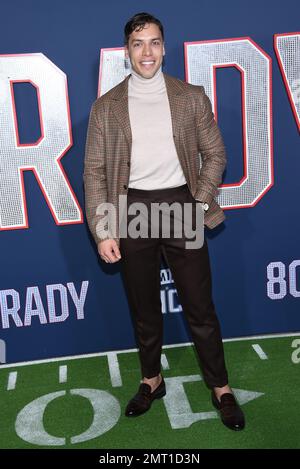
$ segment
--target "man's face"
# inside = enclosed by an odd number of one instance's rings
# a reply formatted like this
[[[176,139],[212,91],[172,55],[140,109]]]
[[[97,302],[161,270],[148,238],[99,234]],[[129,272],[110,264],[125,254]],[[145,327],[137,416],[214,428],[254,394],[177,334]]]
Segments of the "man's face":
[[[129,38],[128,45],[125,46],[125,56],[130,59],[133,70],[138,74],[144,78],[152,78],[160,67],[165,53],[162,36],[158,26],[152,23],[147,23],[141,31],[133,31]]]

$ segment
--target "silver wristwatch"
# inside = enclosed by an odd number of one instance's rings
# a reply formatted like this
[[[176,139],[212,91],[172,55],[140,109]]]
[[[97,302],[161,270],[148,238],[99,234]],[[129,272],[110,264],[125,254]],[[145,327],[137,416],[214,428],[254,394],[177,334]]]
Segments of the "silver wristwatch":
[[[209,208],[209,205],[207,203],[200,201],[199,201],[201,204],[204,211],[205,212],[207,212]]]

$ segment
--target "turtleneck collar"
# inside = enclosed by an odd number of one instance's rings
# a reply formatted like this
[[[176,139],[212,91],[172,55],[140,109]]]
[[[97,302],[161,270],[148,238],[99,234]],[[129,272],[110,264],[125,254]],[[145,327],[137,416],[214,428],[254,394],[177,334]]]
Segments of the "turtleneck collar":
[[[132,68],[131,76],[129,82],[131,89],[137,92],[147,93],[151,93],[161,91],[165,89],[165,82],[164,77],[162,71],[162,67],[160,67],[152,78],[145,78],[138,74]]]

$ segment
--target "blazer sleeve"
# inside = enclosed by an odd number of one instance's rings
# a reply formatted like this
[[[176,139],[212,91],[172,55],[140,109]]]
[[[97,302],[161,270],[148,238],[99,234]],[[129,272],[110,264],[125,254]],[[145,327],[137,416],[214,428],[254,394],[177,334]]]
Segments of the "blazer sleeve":
[[[97,113],[96,102],[92,106],[90,114],[86,142],[84,166],[84,172],[83,176],[85,193],[85,208],[88,225],[95,241],[97,245],[102,240],[110,238],[107,229],[99,228],[101,220],[104,216],[97,213],[97,208],[99,213],[100,204],[107,203],[107,186],[106,169],[105,146],[103,132],[99,124]]]
[[[201,154],[202,164],[197,181],[197,189],[195,195],[195,199],[208,203],[209,206],[218,193],[218,187],[221,183],[222,177],[226,164],[226,152],[220,130],[214,118],[210,101],[204,90],[203,86],[198,87],[199,92],[196,107],[196,119],[197,131],[198,149]]]

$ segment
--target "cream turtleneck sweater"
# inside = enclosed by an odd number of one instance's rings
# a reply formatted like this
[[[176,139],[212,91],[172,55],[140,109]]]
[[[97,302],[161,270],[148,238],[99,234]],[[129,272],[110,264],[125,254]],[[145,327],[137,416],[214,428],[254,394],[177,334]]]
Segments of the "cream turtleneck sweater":
[[[129,113],[132,135],[132,143],[131,164],[129,184],[129,188],[149,190],[177,187],[186,183],[185,179],[176,150],[173,138],[172,123],[169,102],[165,82],[161,67],[152,78],[148,79],[142,77],[132,70],[132,73],[128,83],[128,91]]]

